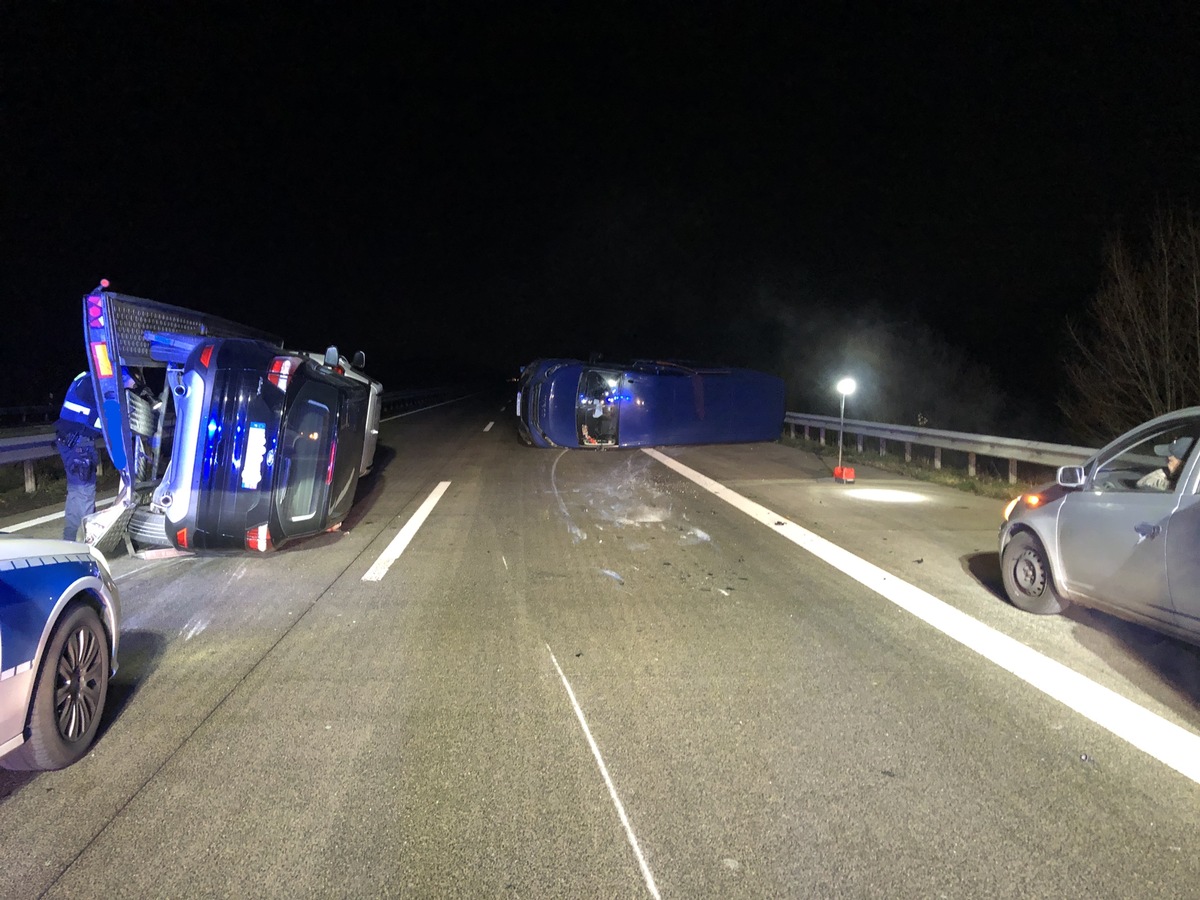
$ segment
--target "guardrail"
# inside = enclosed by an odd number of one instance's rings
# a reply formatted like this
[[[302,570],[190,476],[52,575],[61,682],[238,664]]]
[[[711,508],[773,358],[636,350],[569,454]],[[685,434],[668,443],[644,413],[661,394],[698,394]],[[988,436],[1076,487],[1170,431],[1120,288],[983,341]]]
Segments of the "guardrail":
[[[977,456],[1008,460],[1008,477],[1010,484],[1017,481],[1017,462],[1027,462],[1049,467],[1081,464],[1096,453],[1096,449],[1082,446],[1065,445],[917,427],[894,425],[847,419],[843,422],[839,417],[811,415],[787,412],[784,420],[794,438],[798,426],[802,428],[804,439],[810,439],[809,429],[818,429],[820,443],[824,444],[826,431],[842,429],[843,433],[856,437],[856,452],[864,453],[864,438],[871,437],[878,439],[880,456],[885,454],[888,440],[905,444],[905,461],[911,461],[913,445],[933,447],[933,467],[941,469],[941,449],[961,451],[968,453],[968,475],[975,477]]]
[[[0,463],[23,463],[24,469],[25,491],[31,493],[37,489],[34,470],[34,462],[39,459],[58,456],[55,444],[55,431],[43,432],[0,439]]]

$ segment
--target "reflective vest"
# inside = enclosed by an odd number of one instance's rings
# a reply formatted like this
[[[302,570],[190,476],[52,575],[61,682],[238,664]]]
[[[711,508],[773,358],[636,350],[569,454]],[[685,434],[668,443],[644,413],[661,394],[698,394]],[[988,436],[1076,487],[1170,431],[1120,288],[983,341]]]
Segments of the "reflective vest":
[[[91,375],[84,371],[73,380],[66,393],[57,425],[64,430],[73,431],[88,431],[99,433],[101,429],[101,421],[95,406],[95,398]]]

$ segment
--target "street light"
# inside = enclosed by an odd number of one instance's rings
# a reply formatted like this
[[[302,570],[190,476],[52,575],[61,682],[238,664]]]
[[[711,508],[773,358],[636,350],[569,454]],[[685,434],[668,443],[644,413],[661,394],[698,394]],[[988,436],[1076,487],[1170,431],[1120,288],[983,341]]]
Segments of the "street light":
[[[835,477],[843,477],[842,460],[842,453],[844,422],[844,417],[846,396],[853,393],[856,387],[856,381],[850,377],[844,377],[837,382],[836,388],[841,396],[840,413],[839,438],[838,451],[839,449],[838,466],[835,472]]]

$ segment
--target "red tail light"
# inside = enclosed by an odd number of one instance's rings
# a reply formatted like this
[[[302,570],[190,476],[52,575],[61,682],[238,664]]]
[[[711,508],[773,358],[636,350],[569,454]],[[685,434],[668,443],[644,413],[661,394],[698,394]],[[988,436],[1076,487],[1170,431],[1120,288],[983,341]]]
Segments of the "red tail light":
[[[209,366],[214,347],[215,346],[210,344],[204,347],[204,348],[201,352],[199,359],[200,365],[205,368]]]
[[[246,533],[246,548],[250,550],[256,550],[265,552],[273,549],[273,545],[267,523],[248,529]]]
[[[268,375],[268,380],[281,390],[286,391],[288,385],[290,373],[293,367],[294,357],[275,357],[271,364]]]
[[[87,299],[88,326],[94,328],[102,328],[104,324],[102,301],[101,297],[97,295],[90,295]]]
[[[188,540],[187,531],[186,527],[178,529],[176,536],[176,542],[178,547],[182,549],[188,549]]]

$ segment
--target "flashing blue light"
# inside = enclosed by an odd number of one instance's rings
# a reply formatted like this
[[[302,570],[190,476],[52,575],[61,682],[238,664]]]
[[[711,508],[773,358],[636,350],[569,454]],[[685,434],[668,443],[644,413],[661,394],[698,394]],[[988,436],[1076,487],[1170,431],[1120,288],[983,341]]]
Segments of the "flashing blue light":
[[[215,419],[210,419],[207,428],[207,434],[210,439],[217,433],[218,429],[218,425]]]

